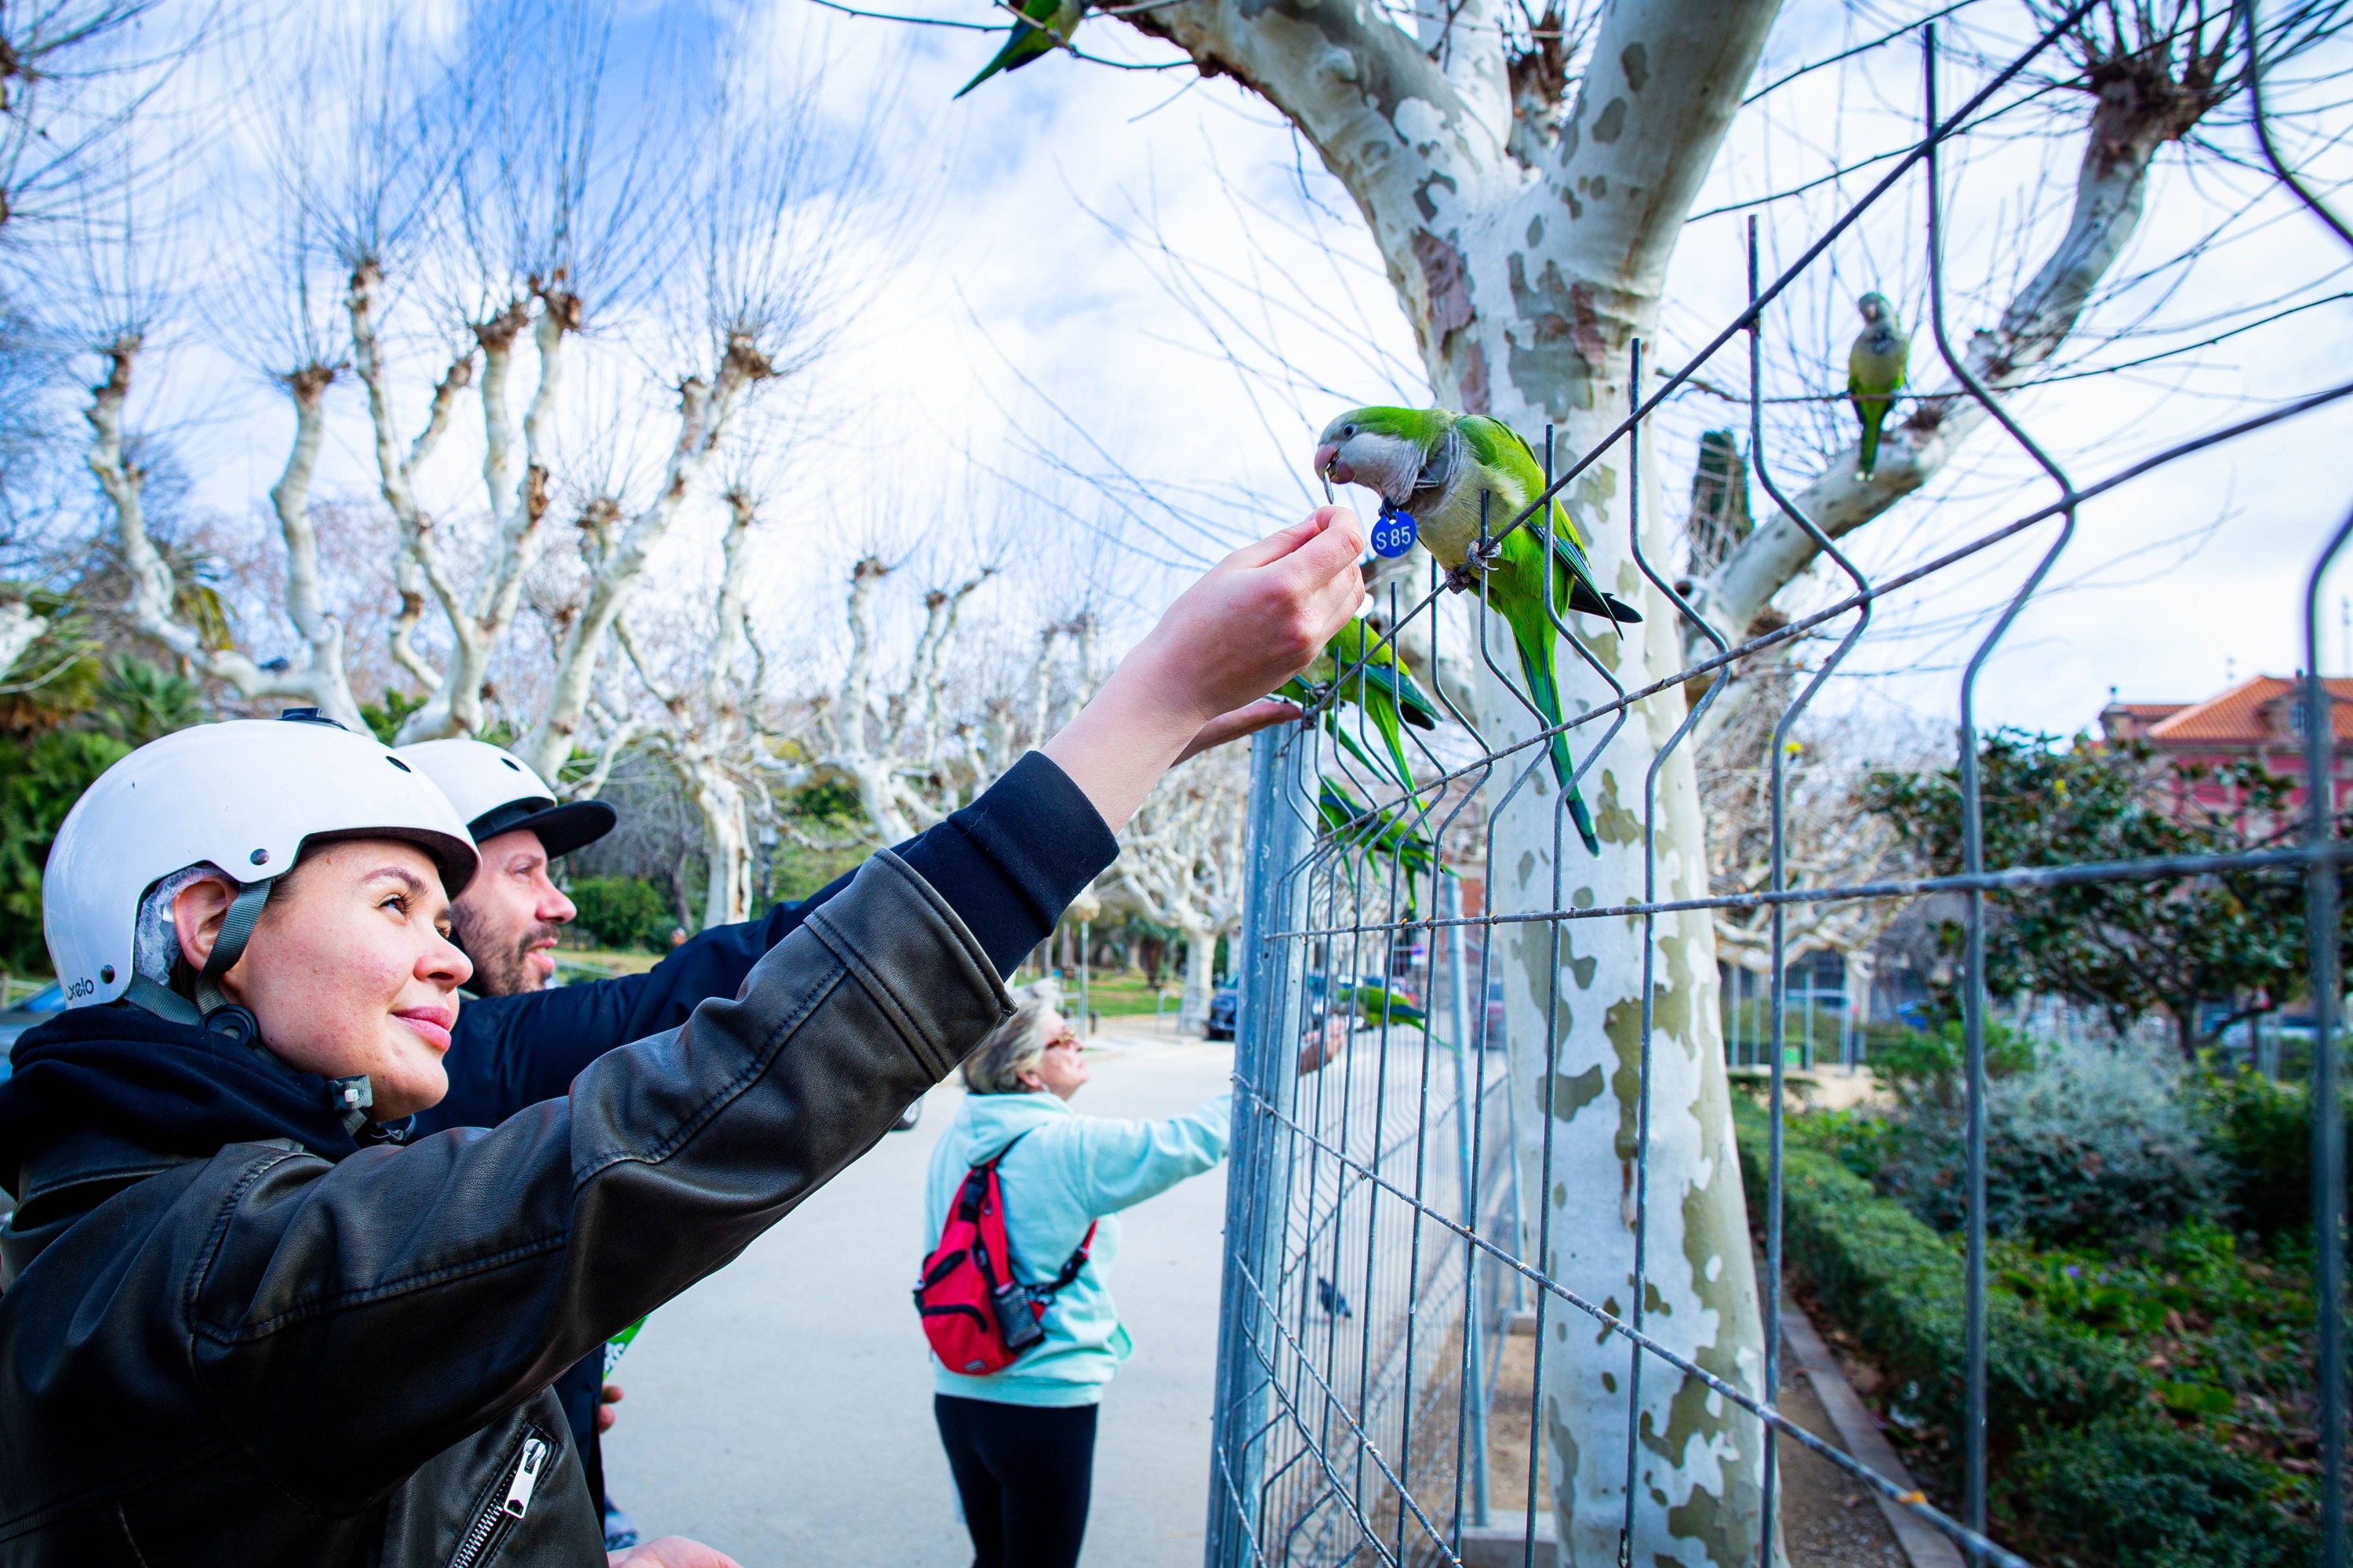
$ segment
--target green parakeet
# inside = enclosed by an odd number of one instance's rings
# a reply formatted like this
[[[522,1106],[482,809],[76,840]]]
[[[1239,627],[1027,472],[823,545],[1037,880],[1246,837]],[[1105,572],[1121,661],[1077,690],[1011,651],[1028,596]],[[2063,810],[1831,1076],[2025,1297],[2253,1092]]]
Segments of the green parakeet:
[[[1405,998],[1388,989],[1377,986],[1344,986],[1338,988],[1337,1001],[1368,1026],[1377,1026],[1385,1022],[1409,1028],[1418,1028],[1426,1022],[1427,1014]]]
[[[1020,0],[1017,13],[1023,19],[1015,23],[1007,40],[994,58],[954,96],[960,99],[994,75],[1019,69],[1058,48],[1068,46],[1085,11],[1085,0]]]
[[[1407,920],[1418,919],[1418,884],[1437,867],[1434,846],[1429,839],[1415,830],[1402,811],[1376,811],[1362,802],[1343,784],[1327,776],[1321,778],[1317,809],[1327,831],[1346,844],[1394,860],[1403,875]]]
[[[1862,296],[1856,305],[1866,324],[1851,347],[1848,393],[1862,427],[1858,477],[1868,481],[1873,474],[1883,426],[1893,408],[1895,395],[1905,383],[1909,344],[1895,310],[1883,296],[1874,291]]]
[[[1400,722],[1425,730],[1435,728],[1438,712],[1407,671],[1398,664],[1394,644],[1383,644],[1360,618],[1345,625],[1304,672],[1277,690],[1274,694],[1307,705],[1337,682],[1340,701],[1357,703],[1383,738],[1401,786],[1409,790],[1415,782],[1401,738]],[[1335,712],[1326,716],[1330,731],[1362,759],[1362,754],[1338,723]]]
[[[1556,499],[1551,506],[1551,552],[1532,526],[1502,532],[1544,489],[1543,471],[1528,443],[1508,426],[1484,416],[1460,416],[1446,410],[1372,407],[1344,413],[1325,427],[1314,453],[1317,471],[1338,482],[1361,484],[1381,495],[1384,505],[1412,516],[1421,542],[1448,571],[1448,585],[1461,590],[1484,575],[1488,601],[1509,625],[1530,698],[1546,726],[1560,725],[1554,629],[1546,610],[1546,566],[1555,609],[1606,617],[1616,626],[1641,620],[1638,611],[1599,588],[1576,526]],[[1582,842],[1592,854],[1600,848],[1588,807],[1572,784],[1576,768],[1564,733],[1549,737],[1553,769]],[[1479,551],[1482,492],[1490,545]]]

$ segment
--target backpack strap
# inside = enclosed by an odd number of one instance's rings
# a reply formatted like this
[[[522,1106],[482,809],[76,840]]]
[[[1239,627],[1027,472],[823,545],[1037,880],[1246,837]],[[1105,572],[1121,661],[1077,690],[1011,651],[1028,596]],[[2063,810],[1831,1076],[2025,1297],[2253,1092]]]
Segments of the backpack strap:
[[[1039,1294],[1050,1298],[1073,1282],[1087,1262],[1099,1221],[1091,1223],[1087,1232],[1051,1283],[1039,1288]]]
[[[1037,1128],[1033,1128],[1025,1129],[1009,1139],[994,1153],[984,1160],[977,1160],[971,1162],[968,1169],[975,1171],[983,1171],[1000,1163],[1012,1149]]]
[[[1034,1128],[1016,1135],[987,1160],[976,1161],[969,1167],[959,1201],[967,1222],[976,1216],[987,1176]],[[1092,1222],[1084,1236],[1050,1284],[1027,1287],[1039,1299],[1049,1299],[1073,1282],[1087,1263],[1098,1222]],[[976,1257],[991,1287],[997,1283],[984,1255]]]

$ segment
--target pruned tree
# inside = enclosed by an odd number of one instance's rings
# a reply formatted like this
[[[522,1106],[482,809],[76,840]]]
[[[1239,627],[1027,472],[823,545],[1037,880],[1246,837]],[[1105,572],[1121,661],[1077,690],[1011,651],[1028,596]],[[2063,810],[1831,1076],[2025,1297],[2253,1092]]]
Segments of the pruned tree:
[[[634,741],[667,762],[702,819],[706,860],[703,927],[742,921],[752,915],[752,804],[764,794],[749,754],[759,743],[750,729],[747,699],[756,703],[760,686],[756,646],[751,635],[744,598],[756,503],[749,489],[738,483],[723,497],[727,509],[720,586],[702,660],[703,674],[696,691],[667,680],[623,613],[615,619],[615,632],[633,671],[660,707],[651,724],[608,706],[600,715],[607,729],[604,768],[617,749]]]
[[[984,789],[1017,758],[1023,745],[1041,742],[1051,717],[1049,705],[1060,626],[1040,634],[1025,681],[979,692],[964,676],[981,667],[965,635],[964,617],[972,596],[999,573],[993,563],[975,567],[952,586],[926,587],[911,654],[894,682],[886,664],[890,644],[878,597],[901,567],[870,553],[852,564],[844,602],[849,647],[840,683],[814,704],[809,749],[813,768],[847,779],[877,842],[894,843],[936,822]]]
[[[121,618],[134,631],[202,676],[224,683],[244,699],[285,699],[318,708],[353,728],[364,727],[343,668],[341,627],[321,598],[317,539],[309,514],[308,490],[318,450],[320,405],[326,381],[311,367],[288,377],[299,417],[293,448],[272,497],[287,553],[286,611],[306,652],[300,669],[281,661],[262,663],[230,643],[217,614],[208,614],[206,590],[183,584],[150,532],[144,502],[148,474],[126,429],[126,409],[144,340],[143,329],[127,324],[99,350],[105,377],[91,388],[86,415],[91,432],[85,460],[111,514],[113,537],[131,585]]]
[[[1783,886],[1794,889],[1852,885],[1918,874],[1918,858],[1891,821],[1864,809],[1863,793],[1870,764],[1856,754],[1858,737],[1852,722],[1832,720],[1781,739],[1783,794]],[[1758,702],[1705,741],[1697,760],[1699,795],[1706,821],[1711,892],[1720,895],[1757,895],[1772,889],[1772,766],[1778,706]],[[1902,899],[1859,899],[1784,905],[1783,964],[1792,964],[1815,951],[1830,951],[1867,971],[1871,948],[1905,907]],[[1762,906],[1715,911],[1718,959],[1762,976],[1773,973],[1772,910]]]
[[[1234,747],[1210,752],[1172,773],[1158,786],[1121,834],[1121,854],[1115,869],[1117,883],[1146,920],[1182,932],[1187,949],[1177,1024],[1180,1033],[1199,1033],[1206,1026],[1212,989],[1214,954],[1218,939],[1239,935],[1245,902],[1248,867],[1244,853],[1249,797],[1247,768]]]

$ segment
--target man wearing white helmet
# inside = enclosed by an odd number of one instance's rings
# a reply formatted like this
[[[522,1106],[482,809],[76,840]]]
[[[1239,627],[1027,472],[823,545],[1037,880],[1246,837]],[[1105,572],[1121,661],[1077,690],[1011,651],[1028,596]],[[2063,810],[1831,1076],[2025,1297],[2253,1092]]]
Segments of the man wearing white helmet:
[[[555,972],[553,950],[577,910],[550,878],[550,863],[607,834],[617,821],[613,806],[596,799],[559,803],[553,790],[522,760],[504,749],[471,738],[426,741],[399,748],[396,755],[439,787],[465,821],[481,855],[482,870],[452,906],[455,936],[476,967],[470,991],[486,998],[543,989]]]
[[[735,998],[704,1002],[675,1033],[605,1054],[557,1097],[483,1128],[407,1138],[408,1118],[436,1102],[468,959],[448,941],[448,908],[476,861],[455,810],[387,749],[329,725],[249,721],[199,727],[143,747],[100,777],[60,827],[44,884],[44,925],[69,1009],[20,1037],[0,1092],[0,1184],[17,1199],[0,1246],[0,1568],[93,1563],[291,1565],[605,1564],[601,1531],[549,1377],[733,1257],[866,1148],[1010,1011],[1001,980],[1117,853],[1113,836],[1169,767],[1198,749],[1296,712],[1255,699],[1302,668],[1360,604],[1362,529],[1335,508],[1231,556],[1185,593],[1071,725],[971,804],[898,853],[878,852],[851,884],[760,961]],[[613,1568],[713,1568],[725,1558],[674,1541],[613,1560]]]
[[[450,1092],[419,1121],[421,1129],[495,1125],[522,1107],[564,1094],[576,1074],[606,1050],[681,1024],[700,1001],[733,995],[755,964],[817,907],[849,885],[848,874],[800,903],[779,904],[758,919],[700,932],[644,973],[551,990],[554,946],[577,911],[550,876],[551,862],[610,832],[617,813],[601,800],[560,803],[534,770],[505,750],[473,739],[442,739],[402,747],[396,755],[440,787],[467,822],[482,855],[482,870],[451,907],[456,940],[475,964],[474,979],[447,1058]]]

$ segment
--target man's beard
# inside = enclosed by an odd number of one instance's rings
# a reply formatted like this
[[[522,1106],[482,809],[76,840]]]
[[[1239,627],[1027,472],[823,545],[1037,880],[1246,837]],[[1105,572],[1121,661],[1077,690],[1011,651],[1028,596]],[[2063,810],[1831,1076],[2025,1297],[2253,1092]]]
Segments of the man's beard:
[[[482,998],[518,994],[543,989],[547,982],[540,977],[529,956],[533,945],[558,938],[561,927],[542,922],[529,927],[509,946],[500,948],[462,906],[452,906],[451,914],[455,941],[474,964],[470,988]]]

